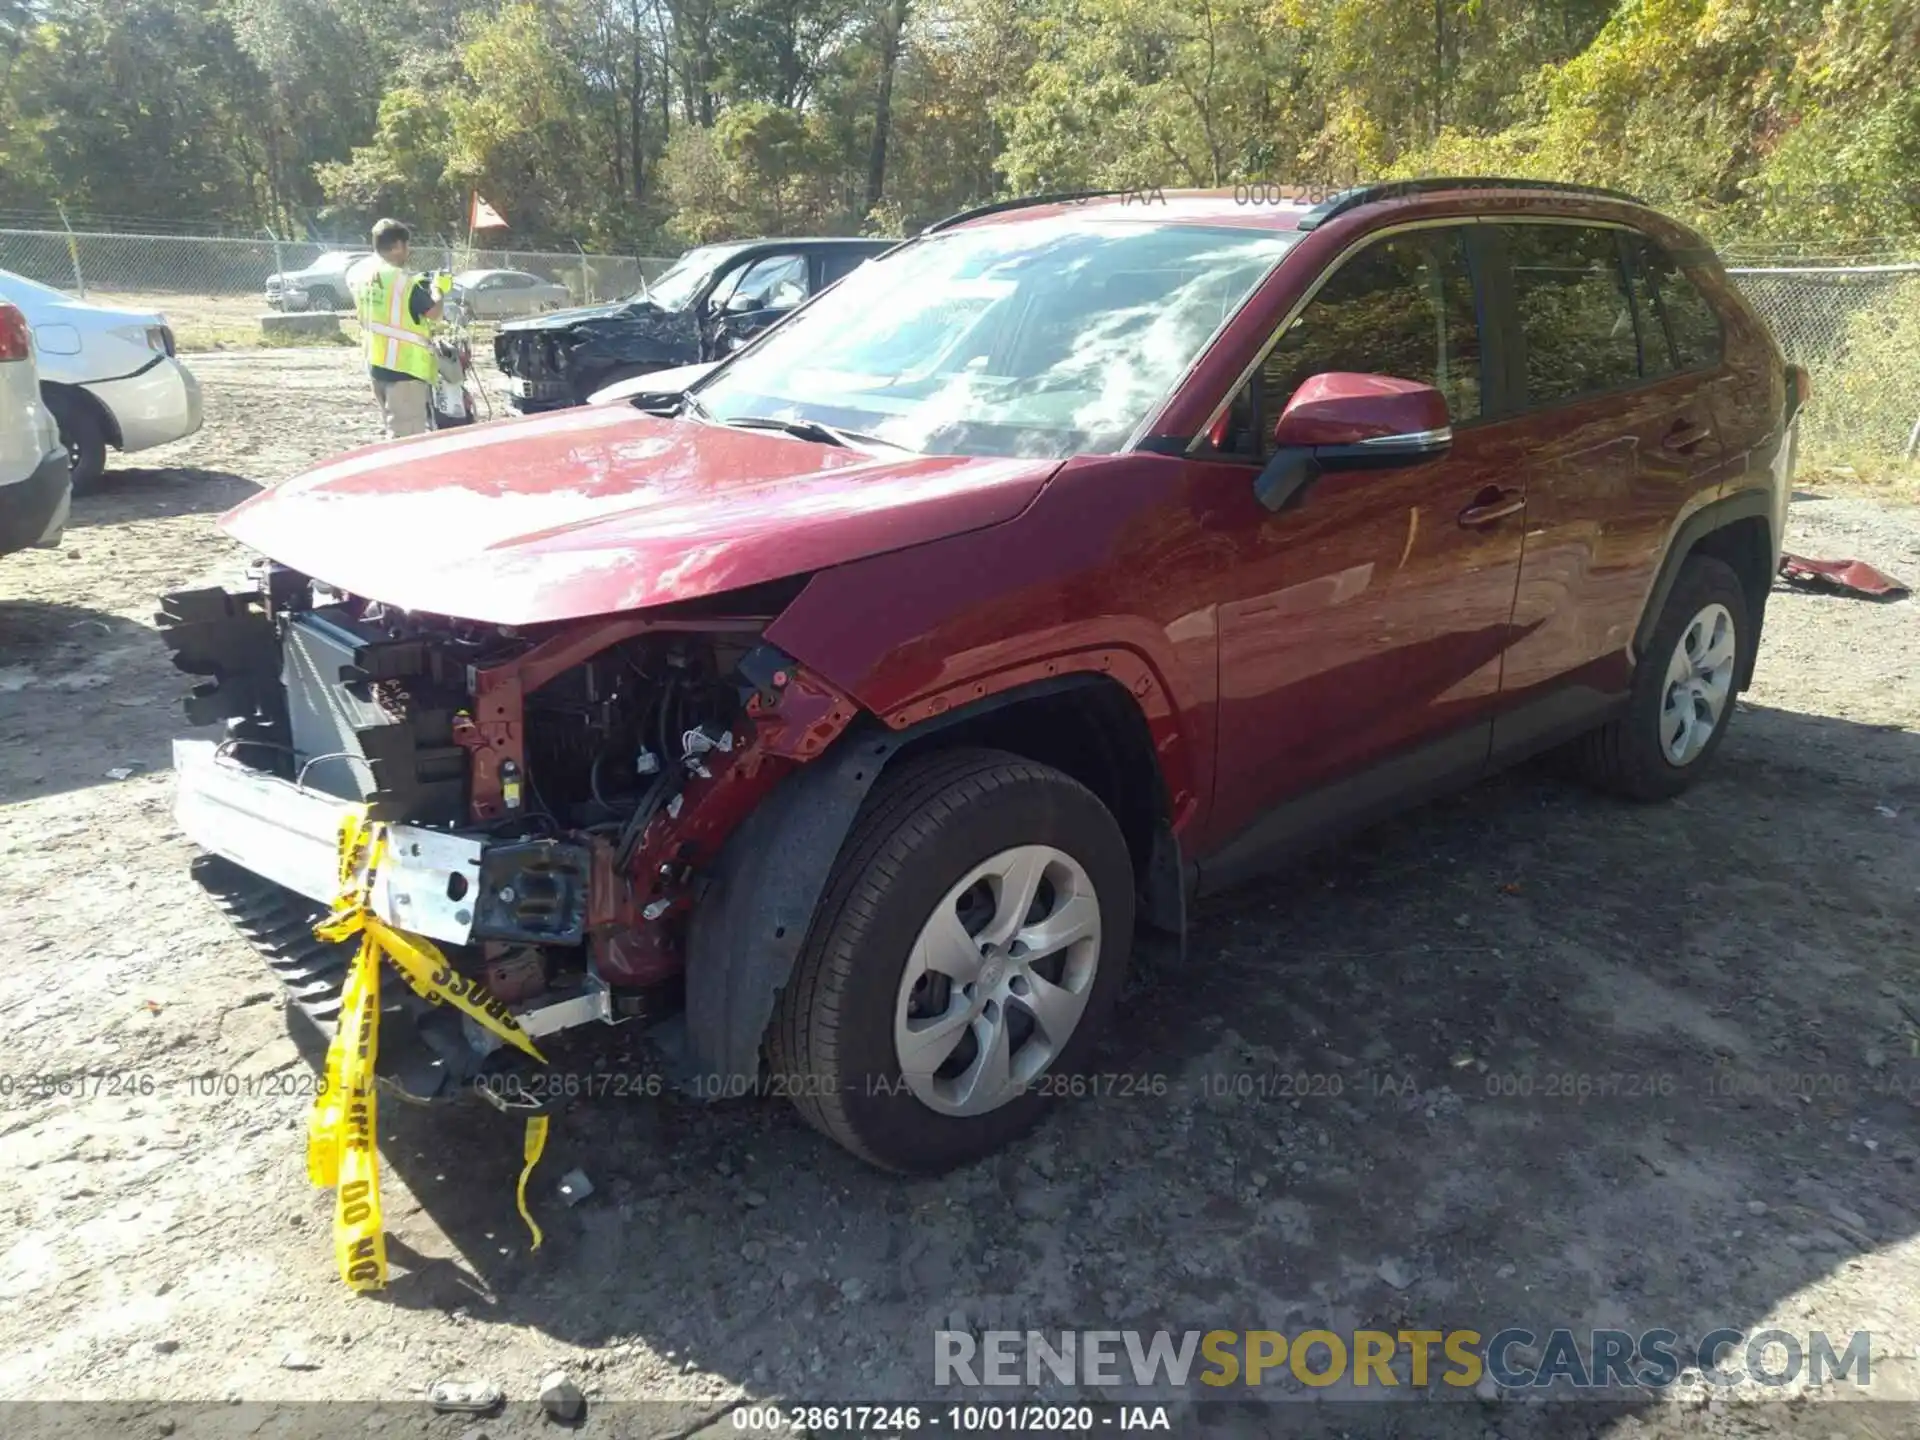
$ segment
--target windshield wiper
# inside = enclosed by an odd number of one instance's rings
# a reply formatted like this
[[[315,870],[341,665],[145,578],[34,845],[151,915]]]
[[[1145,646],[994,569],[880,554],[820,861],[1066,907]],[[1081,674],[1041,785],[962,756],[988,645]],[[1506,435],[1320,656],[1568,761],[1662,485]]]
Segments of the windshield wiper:
[[[730,427],[779,430],[799,438],[846,448],[856,448],[856,442],[878,445],[895,450],[906,448],[867,433],[842,429],[809,419],[787,419],[757,416],[744,416],[721,421]]]
[[[695,393],[690,390],[682,393],[672,412],[675,415],[691,415],[695,418],[707,423],[715,423],[712,415],[698,399]]]

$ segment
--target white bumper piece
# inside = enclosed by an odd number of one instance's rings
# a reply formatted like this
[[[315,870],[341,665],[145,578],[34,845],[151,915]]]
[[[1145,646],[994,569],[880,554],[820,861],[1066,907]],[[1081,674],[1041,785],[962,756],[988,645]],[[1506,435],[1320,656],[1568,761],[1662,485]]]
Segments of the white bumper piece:
[[[134,375],[106,381],[82,382],[82,387],[100,401],[111,414],[121,437],[121,451],[130,453],[193,435],[202,425],[202,397],[198,381],[182,362],[167,356]]]
[[[338,897],[337,835],[346,802],[243,766],[208,740],[174,740],[175,820],[185,835],[199,847],[324,906]],[[376,878],[371,903],[376,914],[396,928],[446,943],[463,944],[470,938],[484,840],[406,825],[390,828],[389,854]]]

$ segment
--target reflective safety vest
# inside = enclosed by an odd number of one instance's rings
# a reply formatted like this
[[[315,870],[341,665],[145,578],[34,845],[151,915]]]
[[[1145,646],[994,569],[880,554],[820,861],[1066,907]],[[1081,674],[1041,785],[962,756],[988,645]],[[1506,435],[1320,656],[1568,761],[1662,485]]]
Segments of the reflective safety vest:
[[[355,292],[357,314],[364,333],[368,363],[431,383],[438,379],[438,361],[429,343],[427,324],[413,321],[409,299],[418,277],[382,261],[364,265],[349,278]]]

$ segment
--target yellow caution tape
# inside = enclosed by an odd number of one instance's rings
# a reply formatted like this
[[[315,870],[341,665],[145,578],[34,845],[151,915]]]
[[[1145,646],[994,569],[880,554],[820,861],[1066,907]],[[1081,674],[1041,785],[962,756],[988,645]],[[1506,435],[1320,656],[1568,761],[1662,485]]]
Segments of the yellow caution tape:
[[[543,1114],[528,1117],[523,1144],[524,1164],[519,1176],[516,1192],[517,1209],[533,1235],[532,1249],[538,1250],[543,1242],[543,1233],[528,1208],[525,1195],[527,1182],[542,1155],[547,1138],[549,1122],[547,1116]]]
[[[307,1169],[312,1184],[336,1190],[335,1257],[342,1279],[357,1292],[385,1288],[387,1268],[379,1193],[375,1072],[380,1014],[381,958],[389,960],[416,992],[434,1003],[451,1003],[502,1040],[546,1063],[508,1009],[482,986],[459,974],[431,941],[396,930],[371,911],[371,894],[387,842],[387,826],[370,821],[363,808],[353,807],[342,818],[338,838],[339,896],[330,915],[314,929],[317,936],[330,941],[361,940],[343,991],[340,1019],[327,1051],[324,1082],[309,1118]],[[549,1122],[544,1114],[527,1120],[516,1200],[537,1249],[544,1238],[526,1205],[524,1188],[545,1147]]]

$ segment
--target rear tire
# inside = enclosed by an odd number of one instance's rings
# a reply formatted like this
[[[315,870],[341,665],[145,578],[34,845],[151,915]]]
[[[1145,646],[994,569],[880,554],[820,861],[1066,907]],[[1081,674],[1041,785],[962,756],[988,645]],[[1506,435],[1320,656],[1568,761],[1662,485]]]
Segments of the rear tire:
[[[904,761],[876,785],[839,854],[791,980],[779,999],[768,1045],[774,1081],[814,1127],[875,1166],[903,1173],[936,1174],[989,1154],[1026,1132],[1042,1117],[1050,1094],[1086,1060],[1110,1016],[1123,982],[1133,923],[1133,870],[1124,838],[1111,814],[1089,790],[1059,771],[1004,752],[966,748]]]
[[[1745,670],[1751,640],[1744,589],[1732,568],[1715,557],[1695,555],[1684,561],[1644,654],[1638,660],[1626,712],[1573,743],[1571,753],[1577,767],[1587,781],[1612,794],[1643,801],[1671,798],[1690,786],[1704,771],[1723,738],[1735,706],[1735,678]]]
[[[84,396],[54,388],[42,388],[43,399],[58,425],[60,439],[69,456],[72,491],[76,494],[86,493],[97,485],[105,470],[107,442],[104,420],[95,404]]]

